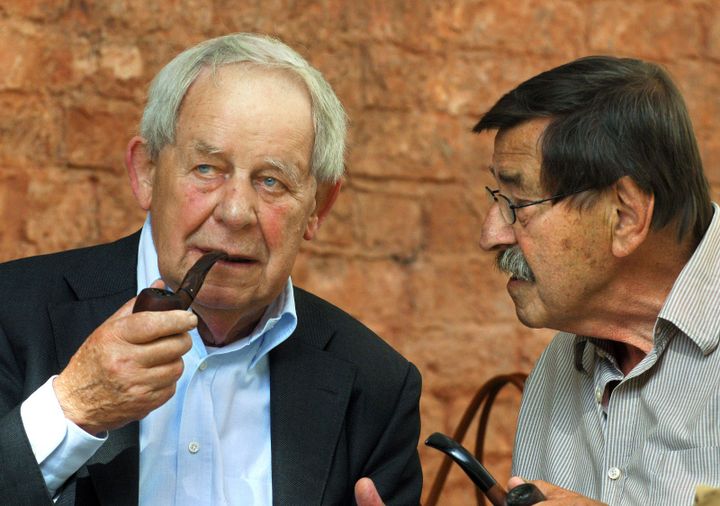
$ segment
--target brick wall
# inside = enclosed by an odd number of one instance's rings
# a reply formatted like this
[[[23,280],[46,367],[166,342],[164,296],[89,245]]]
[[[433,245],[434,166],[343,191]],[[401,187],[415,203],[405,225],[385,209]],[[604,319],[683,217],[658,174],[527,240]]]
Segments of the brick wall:
[[[418,365],[424,376],[422,437],[438,430],[451,433],[476,387],[495,373],[529,370],[551,335],[548,331],[529,331],[518,324],[501,276],[492,270],[492,258],[479,250],[478,243],[492,137],[468,133],[478,116],[505,91],[542,70],[585,54],[604,53],[644,57],[667,65],[687,98],[715,196],[720,188],[720,4],[712,0],[661,1],[523,0],[492,2],[477,0],[432,1],[370,0],[270,1],[190,0],[7,0],[0,5],[0,204],[4,225],[0,230],[0,260],[112,240],[139,227],[144,219],[129,190],[122,162],[126,142],[135,133],[148,82],[155,72],[180,50],[202,39],[234,31],[259,31],[279,36],[306,56],[326,74],[347,107],[351,119],[349,177],[331,218],[324,224],[318,240],[307,245],[295,268],[294,281],[334,302],[367,323]],[[499,408],[491,421],[487,465],[503,481],[507,478],[518,396],[510,392],[500,395]],[[466,504],[473,499],[469,481],[455,469],[451,475],[442,504]],[[421,450],[428,488],[440,461],[438,452]]]

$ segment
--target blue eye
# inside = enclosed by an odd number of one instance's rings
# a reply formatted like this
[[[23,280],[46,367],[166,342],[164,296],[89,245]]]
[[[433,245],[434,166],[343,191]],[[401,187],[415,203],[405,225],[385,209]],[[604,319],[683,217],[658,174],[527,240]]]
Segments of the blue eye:
[[[211,173],[213,169],[213,167],[209,165],[205,164],[201,164],[196,167],[196,169],[199,173],[203,175],[207,175]]]
[[[283,179],[273,176],[259,174],[254,183],[260,191],[277,196],[288,190],[287,187]]]

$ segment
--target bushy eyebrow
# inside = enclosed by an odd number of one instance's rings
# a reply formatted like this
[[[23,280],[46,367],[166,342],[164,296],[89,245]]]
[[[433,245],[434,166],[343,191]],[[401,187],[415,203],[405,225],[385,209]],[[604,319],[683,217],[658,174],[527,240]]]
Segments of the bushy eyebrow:
[[[193,149],[201,153],[209,155],[215,155],[220,154],[224,151],[220,148],[206,143],[206,142],[199,140],[193,141]]]
[[[296,164],[286,162],[276,158],[268,157],[264,159],[266,163],[280,170],[283,174],[289,178],[292,184],[300,184],[300,176],[299,178],[300,171]]]
[[[510,170],[498,171],[496,166],[490,165],[489,170],[493,176],[498,182],[508,186],[512,186],[522,190],[526,189],[525,188],[525,181],[522,174],[518,172]]]

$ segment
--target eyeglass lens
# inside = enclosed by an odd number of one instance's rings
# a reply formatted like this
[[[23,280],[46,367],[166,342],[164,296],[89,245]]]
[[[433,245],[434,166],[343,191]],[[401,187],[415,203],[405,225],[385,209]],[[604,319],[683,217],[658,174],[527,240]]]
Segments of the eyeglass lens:
[[[509,224],[513,224],[515,220],[515,212],[511,206],[511,202],[503,195],[493,191],[488,187],[486,187],[487,192],[491,203],[497,202],[502,216],[505,221]]]

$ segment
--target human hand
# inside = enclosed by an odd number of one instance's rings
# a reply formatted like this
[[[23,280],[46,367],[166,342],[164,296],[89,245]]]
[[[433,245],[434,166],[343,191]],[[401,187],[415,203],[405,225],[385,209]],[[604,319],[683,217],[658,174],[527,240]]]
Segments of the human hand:
[[[370,478],[361,478],[356,484],[354,489],[356,502],[358,506],[385,506],[373,482]]]
[[[132,313],[134,298],[125,304],[93,332],[73,356],[67,366],[54,381],[53,386],[60,405],[66,417],[91,434],[96,434],[119,427],[141,418],[170,399],[175,391],[175,386],[183,371],[182,355],[190,349],[192,344],[188,331],[197,326],[197,316],[190,312],[178,310],[173,311]]]
[[[561,488],[547,482],[539,480],[534,480],[530,482],[536,485],[547,499],[538,504],[545,506],[607,506],[606,504],[593,500],[569,490]],[[508,482],[508,488],[509,490],[526,482],[522,478],[514,476]]]

